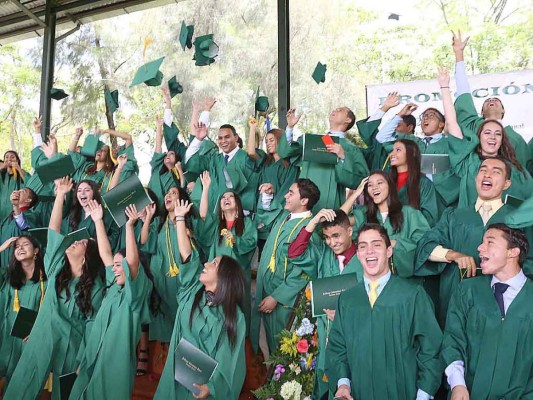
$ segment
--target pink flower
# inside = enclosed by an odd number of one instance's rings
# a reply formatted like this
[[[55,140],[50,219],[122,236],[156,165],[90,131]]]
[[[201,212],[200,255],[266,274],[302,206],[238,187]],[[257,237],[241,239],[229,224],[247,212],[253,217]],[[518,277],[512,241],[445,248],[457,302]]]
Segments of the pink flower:
[[[303,339],[301,339],[297,344],[297,351],[300,353],[307,353],[309,346],[307,340]]]

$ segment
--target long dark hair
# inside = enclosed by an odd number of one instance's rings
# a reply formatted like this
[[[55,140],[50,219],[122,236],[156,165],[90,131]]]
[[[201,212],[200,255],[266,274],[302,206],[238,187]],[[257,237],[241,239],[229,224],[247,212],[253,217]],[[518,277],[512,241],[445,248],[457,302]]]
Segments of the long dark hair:
[[[496,123],[500,127],[502,134],[502,140],[500,148],[498,150],[498,155],[506,159],[512,164],[521,172],[525,173],[523,166],[520,163],[517,158],[515,150],[511,144],[509,140],[504,126],[497,120],[491,119],[487,119],[480,125],[476,134],[478,138],[479,138],[486,124],[491,123]],[[480,157],[483,158],[482,154],[481,143],[479,143],[475,150]]]
[[[83,180],[78,182],[74,190],[71,208],[69,215],[69,225],[72,230],[77,230],[81,220],[82,211],[82,207],[79,202],[77,196],[77,192],[79,187],[82,183],[86,183],[90,186],[93,191],[93,200],[95,200],[100,204],[102,204],[102,199],[100,194],[98,185],[94,181],[88,180]]]
[[[402,204],[399,200],[396,186],[390,176],[384,172],[379,170],[371,172],[370,176],[377,175],[383,177],[387,184],[389,193],[387,198],[388,212],[388,217],[393,228],[394,233],[397,233],[401,231],[403,224]],[[379,224],[377,215],[379,212],[378,205],[374,203],[372,198],[368,192],[368,184],[367,182],[364,193],[364,200],[367,207],[366,218],[367,223],[374,223]]]
[[[103,169],[108,173],[112,173],[115,169],[115,165],[111,157],[111,153],[112,149],[109,146],[105,145],[101,148],[107,147],[108,149],[107,154],[105,160],[105,164]],[[94,164],[89,165],[86,169],[85,173],[88,175],[93,175],[97,173],[97,164],[95,161]]]
[[[94,313],[94,309],[92,303],[92,290],[96,281],[100,276],[102,266],[98,251],[97,244],[95,240],[91,238],[88,241],[80,279],[75,288],[75,293],[70,293],[69,284],[73,277],[70,263],[66,254],[64,260],[65,264],[57,276],[55,283],[56,296],[60,297],[64,289],[66,297],[65,300],[68,301],[72,295],[76,296],[76,304],[84,317],[88,317]]]
[[[219,263],[217,273],[217,288],[211,305],[216,306],[221,305],[225,317],[224,325],[231,348],[234,349],[237,343],[237,323],[238,307],[243,311],[245,292],[245,278],[241,267],[236,260],[228,256],[222,256]],[[195,295],[192,307],[189,321],[189,325],[192,326],[194,315],[196,309],[200,312],[205,305],[201,305],[200,303],[205,292],[205,287],[203,286]]]
[[[284,131],[278,128],[274,128],[274,129],[269,130],[265,136],[265,141],[266,139],[266,135],[271,134],[275,137],[277,144],[281,140],[284,135]],[[268,165],[276,163],[275,162],[274,156],[271,154],[267,153],[265,160],[265,165]],[[281,159],[283,167],[283,168],[287,168],[289,166],[289,162],[285,159]]]
[[[188,193],[185,189],[179,186],[172,186],[168,189],[177,188],[179,195],[179,200],[184,200],[192,204],[192,202]],[[185,217],[185,223],[187,228],[192,232],[193,230],[192,222],[192,218],[195,214],[194,205],[189,212]],[[158,228],[158,232],[160,232],[166,221],[168,214],[168,210],[164,206],[160,212],[160,216],[161,216]]]
[[[221,208],[221,204],[223,195],[227,193],[233,193],[236,205],[237,211],[237,215],[235,219],[234,224],[235,231],[237,236],[241,237],[244,232],[245,223],[244,220],[244,214],[243,210],[242,203],[238,194],[231,190],[227,190],[221,195],[219,200],[217,209],[219,222],[218,224],[219,230],[226,228],[226,221],[223,212]],[[218,243],[220,244],[223,237],[219,233],[218,238]]]
[[[26,282],[26,276],[22,267],[21,262],[16,259],[15,255],[15,251],[12,252],[7,272],[9,284],[15,289],[20,290]],[[15,241],[15,245],[20,239],[25,238],[31,243],[33,247],[39,250],[35,258],[35,265],[32,277],[29,279],[34,283],[38,283],[41,279],[45,282],[46,278],[41,248],[37,240],[29,235],[23,234]]]
[[[17,160],[19,166],[22,168],[21,161],[19,154],[15,151],[13,150],[9,150],[4,153],[4,161],[6,157],[6,154],[11,153],[13,153],[15,156]],[[7,168],[0,170],[0,173],[2,177],[3,179],[7,173],[8,175]],[[22,176],[17,175],[17,176],[16,180],[21,181],[23,180]]]
[[[175,163],[174,167],[177,163],[177,162],[181,161],[181,157],[178,154],[178,153],[173,150],[168,150],[165,156],[165,158],[167,154],[171,152],[174,153],[175,157]],[[160,170],[159,171],[159,175],[162,175],[167,172],[171,172],[172,173],[165,165],[163,161],[163,164]],[[176,180],[176,177],[175,178]]]
[[[407,185],[408,205],[416,209],[420,209],[420,185],[421,173],[420,169],[421,159],[420,151],[418,146],[414,141],[406,139],[400,139],[395,142],[404,144],[406,151],[406,159],[408,171],[408,176],[406,184]],[[390,172],[395,188],[398,181],[398,174],[396,166],[391,166]]]

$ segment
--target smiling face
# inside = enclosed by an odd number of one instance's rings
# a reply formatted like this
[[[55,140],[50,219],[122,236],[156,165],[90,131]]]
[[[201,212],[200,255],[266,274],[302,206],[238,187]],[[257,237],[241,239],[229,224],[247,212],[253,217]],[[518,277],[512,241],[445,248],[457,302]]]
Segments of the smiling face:
[[[423,133],[427,136],[429,136],[440,133],[443,131],[445,123],[442,120],[442,116],[438,114],[435,110],[428,109],[420,116],[421,122],[421,126]]]
[[[287,194],[284,196],[286,201],[285,209],[292,213],[302,212],[306,211],[305,205],[307,200],[301,198],[299,189],[298,185],[295,183],[290,186]]]
[[[367,186],[367,190],[368,194],[376,205],[380,205],[387,202],[389,195],[389,186],[387,181],[382,175],[378,174],[370,175]]]
[[[227,128],[220,128],[218,135],[218,144],[220,148],[224,153],[228,154],[237,147],[237,142],[238,136],[233,133],[231,129]]]
[[[34,259],[38,252],[38,248],[35,248],[29,239],[25,237],[21,237],[16,240],[14,250],[15,259],[20,262]]]
[[[508,265],[509,259],[513,258],[517,260],[520,252],[518,248],[509,249],[507,240],[505,238],[503,232],[498,229],[488,229],[483,236],[483,241],[478,248],[482,273],[486,275],[494,275],[499,273]]]
[[[220,256],[213,259],[212,261],[204,263],[204,268],[201,273],[199,279],[201,283],[205,286],[207,290],[215,291],[218,280],[218,267],[222,258]]]
[[[124,257],[122,254],[118,253],[114,254],[112,271],[114,275],[116,280],[116,284],[121,286],[125,285],[125,282],[126,278],[122,264]]]
[[[268,133],[265,138],[266,148],[268,154],[275,154],[276,152],[278,142],[274,134],[270,133]]]
[[[397,143],[394,143],[392,152],[390,154],[390,160],[391,166],[394,166],[398,168],[398,167],[407,166],[407,161],[406,148],[404,144],[400,142],[395,142]]]
[[[385,275],[386,275],[389,270],[389,260],[392,255],[392,247],[386,245],[385,239],[380,234],[377,230],[371,229],[360,233],[358,237],[357,248],[358,249],[357,256],[363,267],[364,273],[367,278],[372,280],[376,280]]]
[[[326,244],[331,248],[335,255],[340,255],[350,248],[352,244],[352,235],[353,231],[351,226],[347,228],[341,225],[337,225],[335,226],[331,226],[323,229],[323,233]]]
[[[110,148],[109,150],[109,146],[105,145],[101,148],[101,149],[96,152],[95,157],[95,161],[98,162],[105,162],[109,154]]]
[[[91,186],[86,182],[83,182],[78,185],[77,193],[77,197],[78,201],[82,207],[86,207],[87,206],[89,201],[93,200],[94,192]]]
[[[4,154],[4,162],[5,164],[8,168],[15,164],[19,164],[18,163],[17,155],[13,152],[11,151],[9,151]]]
[[[175,202],[180,199],[179,198],[179,193],[178,188],[174,187],[169,189],[169,190],[165,196],[164,200],[164,204],[167,211],[173,211],[175,207]]]
[[[237,207],[236,206],[235,196],[233,192],[227,192],[222,195],[222,196],[220,200],[220,208],[223,212],[226,211],[236,211]]]
[[[483,156],[496,156],[502,144],[503,137],[503,133],[501,127],[498,123],[494,122],[486,122],[479,134],[480,148],[481,146],[481,152]]]
[[[69,246],[65,252],[65,254],[69,257],[79,258],[83,258],[85,255],[87,248],[88,244],[88,240],[87,239],[83,239],[75,242],[70,246]]]
[[[503,161],[496,159],[485,159],[479,169],[475,180],[477,193],[479,198],[486,201],[501,198],[502,192],[510,187],[511,181],[506,178],[506,167]]]
[[[413,126],[411,125],[407,125],[403,119],[401,119],[396,128],[396,130],[398,133],[405,134],[412,134],[413,132]]]
[[[502,103],[500,99],[496,98],[489,98],[484,101],[481,112],[482,116],[487,119],[502,119],[504,115],[505,111]]]

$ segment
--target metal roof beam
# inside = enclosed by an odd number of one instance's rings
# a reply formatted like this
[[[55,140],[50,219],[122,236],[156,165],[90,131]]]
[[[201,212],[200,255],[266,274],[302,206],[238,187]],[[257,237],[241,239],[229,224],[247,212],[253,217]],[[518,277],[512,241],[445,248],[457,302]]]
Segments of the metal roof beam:
[[[17,6],[20,10],[30,18],[36,22],[37,24],[43,28],[46,28],[47,25],[36,15],[21,3],[17,0],[11,0],[11,4],[12,3]]]

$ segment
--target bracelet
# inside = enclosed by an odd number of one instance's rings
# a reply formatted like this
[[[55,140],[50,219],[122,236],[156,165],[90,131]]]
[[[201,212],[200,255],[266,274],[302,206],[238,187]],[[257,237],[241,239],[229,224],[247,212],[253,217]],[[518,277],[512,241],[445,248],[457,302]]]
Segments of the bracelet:
[[[451,88],[448,86],[444,86],[446,87],[440,87],[441,89],[446,88]]]
[[[181,221],[185,221],[185,217],[181,216],[177,216],[179,217],[175,217],[175,220],[176,222]]]

